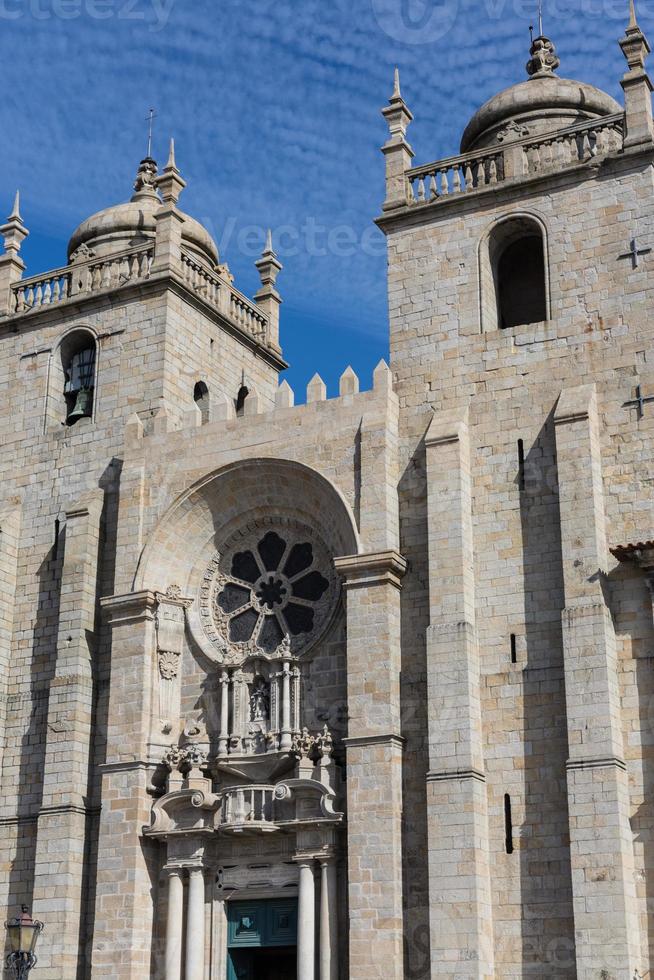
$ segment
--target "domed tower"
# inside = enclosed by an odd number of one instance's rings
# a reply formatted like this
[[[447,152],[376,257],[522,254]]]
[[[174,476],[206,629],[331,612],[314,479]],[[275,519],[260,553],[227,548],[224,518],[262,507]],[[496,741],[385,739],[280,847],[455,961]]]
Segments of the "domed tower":
[[[553,43],[541,33],[531,45],[528,78],[490,98],[465,126],[459,154],[415,167],[407,132],[413,117],[397,84],[384,114],[391,134],[384,148],[387,196],[378,222],[388,239],[391,364],[401,405],[400,519],[407,532],[402,549],[411,570],[404,584],[403,680],[408,690],[428,690],[424,733],[418,698],[405,735],[428,743],[426,786],[418,758],[405,777],[405,811],[425,808],[429,861],[405,874],[405,907],[412,909],[412,929],[430,929],[432,976],[460,976],[634,977],[651,970],[647,894],[651,894],[654,824],[649,816],[653,774],[643,758],[650,695],[634,652],[652,640],[651,601],[630,541],[648,541],[654,519],[651,494],[654,448],[652,341],[654,206],[651,85],[644,66],[649,49],[631,4],[631,20],[620,43],[629,67],[622,80],[624,107],[594,86],[558,77],[559,61]],[[404,851],[421,853],[417,817]]]
[[[34,914],[48,920],[49,936],[38,965],[53,977],[91,976],[91,932],[94,850],[102,808],[99,766],[106,762],[111,662],[110,628],[99,612],[99,598],[129,589],[133,573],[123,572],[125,548],[141,546],[140,531],[132,522],[119,531],[119,507],[132,500],[140,513],[159,492],[158,478],[144,482],[145,438],[161,445],[178,431],[220,445],[216,434],[242,423],[257,425],[259,414],[273,405],[283,362],[278,339],[280,297],[274,286],[280,266],[269,241],[257,265],[263,285],[253,300],[239,291],[208,230],[177,207],[184,184],[173,148],[161,174],[152,158],[141,161],[130,201],[104,209],[82,223],[72,235],[64,267],[28,276],[19,251],[26,234],[18,197],[1,233],[6,248],[0,258],[0,388],[5,452],[0,497],[0,765],[7,828],[0,843],[0,862],[15,869],[0,885],[5,908],[33,901]],[[128,455],[136,464],[135,475],[124,475]],[[129,737],[135,745],[139,735],[132,727]]]

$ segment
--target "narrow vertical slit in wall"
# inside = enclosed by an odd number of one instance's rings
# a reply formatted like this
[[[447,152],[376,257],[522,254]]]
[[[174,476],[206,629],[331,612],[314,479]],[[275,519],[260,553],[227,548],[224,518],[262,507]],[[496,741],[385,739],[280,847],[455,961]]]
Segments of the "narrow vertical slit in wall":
[[[517,642],[515,634],[511,634],[511,663],[516,665],[517,661]]]
[[[504,798],[505,820],[506,854],[512,854],[514,850],[513,839],[513,830],[511,797],[507,793]]]
[[[525,491],[525,463],[524,442],[521,438],[518,442],[518,451],[519,473],[519,487],[520,491]]]
[[[56,518],[55,521],[55,525],[54,540],[52,556],[53,554],[53,560],[57,560],[58,556],[59,545],[60,529],[60,519]]]

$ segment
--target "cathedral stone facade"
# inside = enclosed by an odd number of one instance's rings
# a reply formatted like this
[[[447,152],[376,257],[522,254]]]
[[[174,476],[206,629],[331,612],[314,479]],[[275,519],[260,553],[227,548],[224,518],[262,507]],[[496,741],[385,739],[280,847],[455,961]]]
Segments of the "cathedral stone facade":
[[[654,133],[645,36],[632,17],[620,43],[627,61],[623,107],[596,88],[559,77],[555,48],[543,34],[533,41],[527,79],[486,102],[465,128],[460,155],[415,168],[407,133],[412,116],[397,83],[387,108],[386,195],[378,222],[388,239],[391,361],[379,365],[367,391],[348,368],[333,399],[317,374],[300,406],[281,374],[279,264],[270,237],[258,266],[262,286],[251,301],[239,291],[207,230],[178,208],[184,182],[172,151],[162,172],[150,157],[140,164],[131,201],[89,217],[72,235],[65,267],[28,278],[19,252],[27,231],[17,203],[0,232],[0,386],[3,396],[3,476],[0,503],[0,894],[8,917],[23,903],[45,926],[34,976],[47,980],[396,980],[522,978],[633,980],[654,968],[654,348]]]

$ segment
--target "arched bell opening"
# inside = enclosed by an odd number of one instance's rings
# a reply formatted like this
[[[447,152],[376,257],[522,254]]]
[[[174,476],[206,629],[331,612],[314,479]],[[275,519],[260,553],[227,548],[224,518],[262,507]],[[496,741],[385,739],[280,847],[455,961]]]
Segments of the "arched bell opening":
[[[549,272],[545,226],[533,215],[513,215],[494,225],[482,243],[480,251],[480,289],[482,332],[500,329],[508,329],[547,321],[550,317]]]
[[[46,419],[51,424],[63,424],[69,427],[75,426],[84,419],[94,418],[97,391],[98,345],[96,334],[88,328],[80,328],[72,331],[64,336],[51,356],[49,377]]]

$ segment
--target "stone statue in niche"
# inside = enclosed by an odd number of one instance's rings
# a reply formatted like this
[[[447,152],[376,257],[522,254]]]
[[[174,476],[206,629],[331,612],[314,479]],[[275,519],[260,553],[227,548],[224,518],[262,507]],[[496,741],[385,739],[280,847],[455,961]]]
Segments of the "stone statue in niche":
[[[255,679],[250,698],[250,721],[255,723],[257,722],[268,723],[270,716],[270,696],[269,685],[260,677]]]

